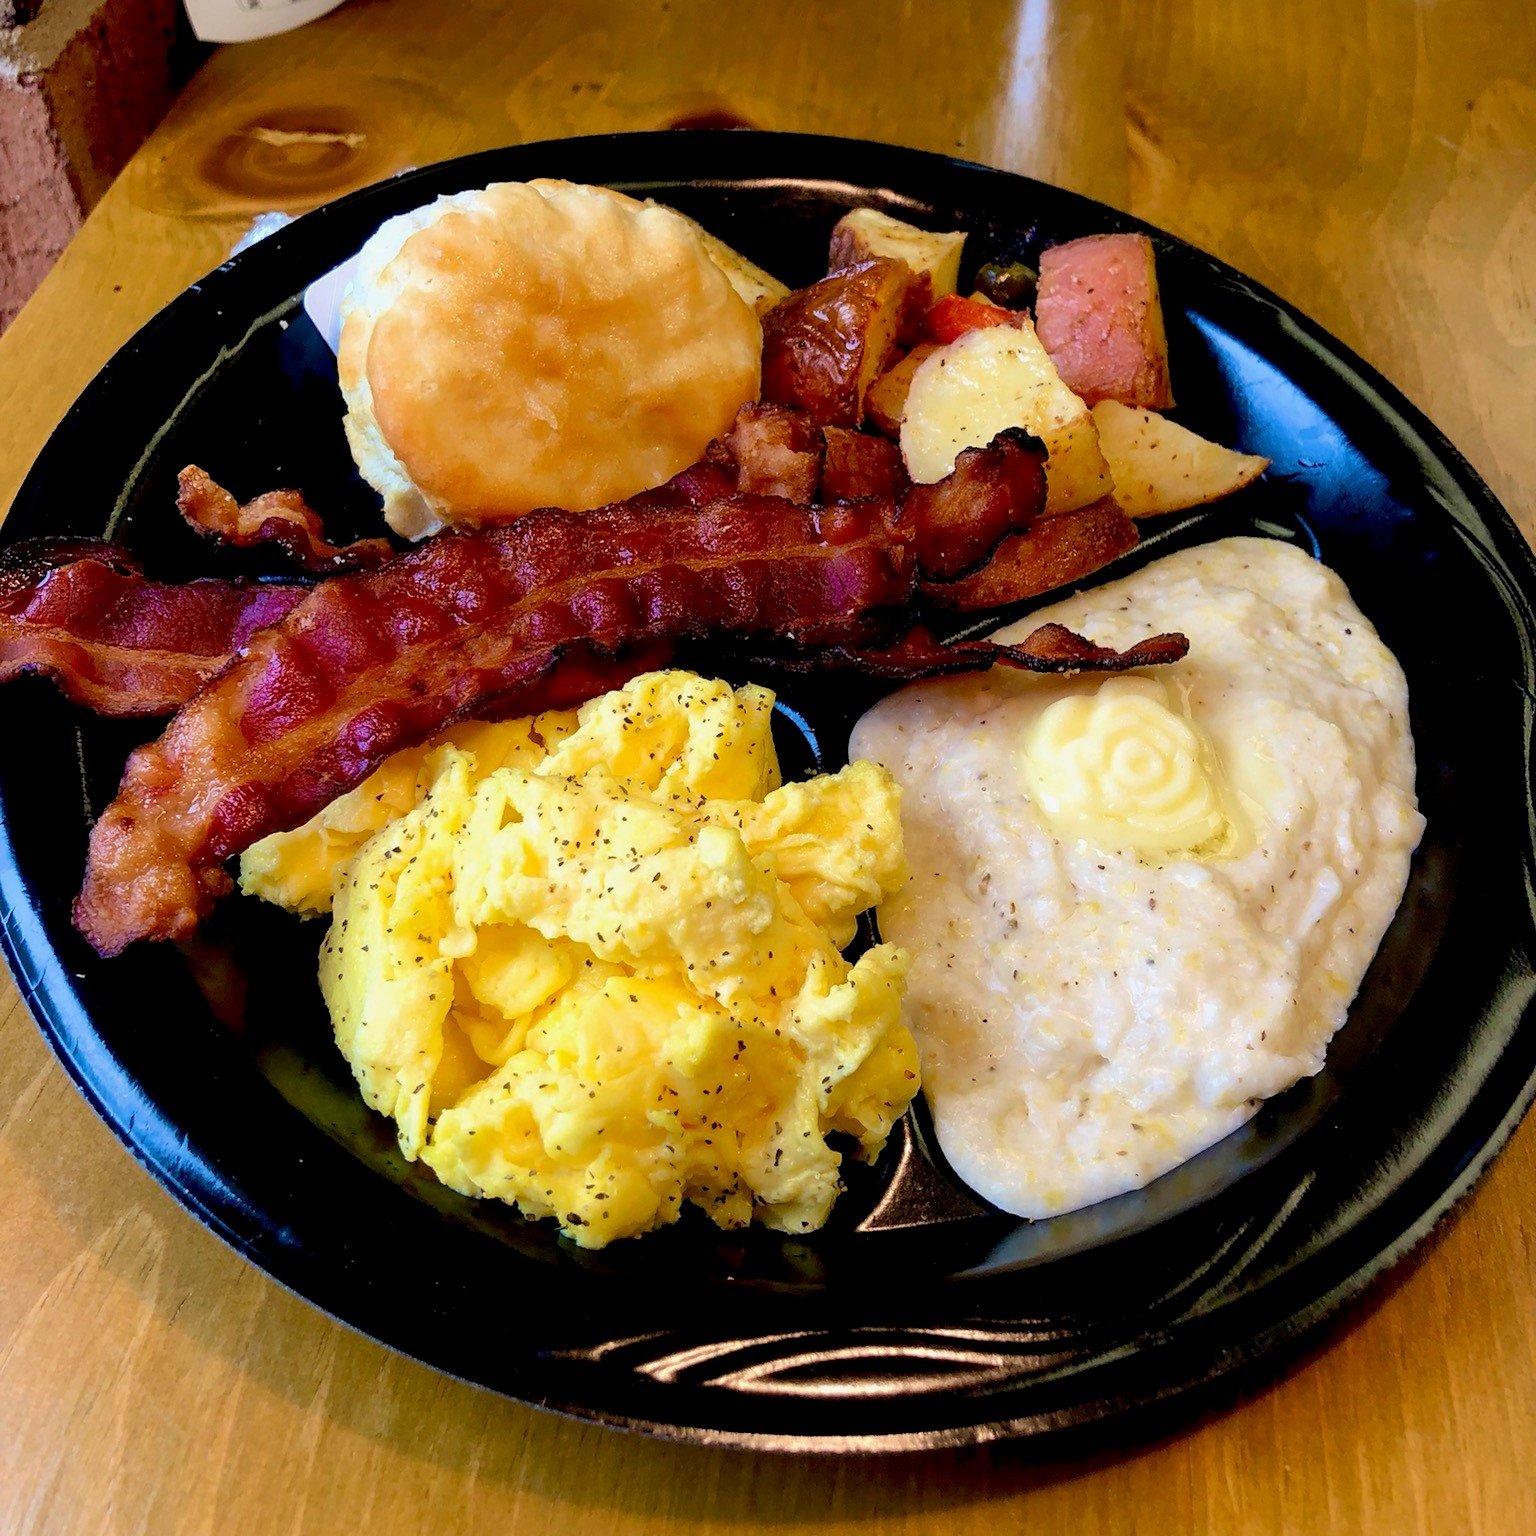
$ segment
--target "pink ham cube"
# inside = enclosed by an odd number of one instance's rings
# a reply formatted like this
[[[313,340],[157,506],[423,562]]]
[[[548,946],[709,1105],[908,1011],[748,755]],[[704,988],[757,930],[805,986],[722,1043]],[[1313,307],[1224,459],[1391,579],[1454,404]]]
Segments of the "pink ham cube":
[[[1035,330],[1065,383],[1090,405],[1111,399],[1129,406],[1162,410],[1173,405],[1168,369],[1167,346],[1151,241],[1145,235],[1105,234],[1075,240],[1046,250],[1041,257]]]

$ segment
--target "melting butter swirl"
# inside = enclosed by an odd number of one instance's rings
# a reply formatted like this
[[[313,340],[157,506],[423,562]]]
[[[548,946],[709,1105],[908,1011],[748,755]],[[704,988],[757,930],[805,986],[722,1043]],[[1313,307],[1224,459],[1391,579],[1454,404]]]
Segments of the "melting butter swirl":
[[[1234,852],[1241,838],[1241,815],[1227,786],[1214,746],[1194,722],[1172,704],[1164,681],[1151,677],[1113,677],[1050,703],[1025,730],[1020,753],[1025,787],[1048,825],[1060,836],[1080,838],[1097,847],[1131,851],[1142,857],[1213,856]]]

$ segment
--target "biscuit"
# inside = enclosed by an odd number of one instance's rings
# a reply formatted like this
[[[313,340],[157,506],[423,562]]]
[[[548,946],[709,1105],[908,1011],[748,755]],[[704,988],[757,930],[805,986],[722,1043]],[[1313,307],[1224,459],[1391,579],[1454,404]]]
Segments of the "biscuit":
[[[761,326],[680,214],[603,189],[553,181],[499,184],[449,197],[384,224],[365,247],[343,303],[338,369],[347,412],[346,432],[361,473],[384,497],[386,518],[398,532],[417,539],[440,528],[502,521],[542,505],[587,510],[658,485],[699,458],[710,439],[727,431],[740,404],[758,398]]]

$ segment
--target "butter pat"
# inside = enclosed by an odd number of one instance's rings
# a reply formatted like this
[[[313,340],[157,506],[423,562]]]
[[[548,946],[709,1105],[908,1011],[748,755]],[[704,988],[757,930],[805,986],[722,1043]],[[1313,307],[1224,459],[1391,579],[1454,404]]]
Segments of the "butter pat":
[[[1078,838],[1098,848],[1130,851],[1143,858],[1231,853],[1241,841],[1241,813],[1227,789],[1214,746],[1196,724],[1176,707],[1163,680],[1151,677],[1113,677],[1050,703],[1024,728],[1019,755],[1024,786],[1047,826],[1061,838]]]

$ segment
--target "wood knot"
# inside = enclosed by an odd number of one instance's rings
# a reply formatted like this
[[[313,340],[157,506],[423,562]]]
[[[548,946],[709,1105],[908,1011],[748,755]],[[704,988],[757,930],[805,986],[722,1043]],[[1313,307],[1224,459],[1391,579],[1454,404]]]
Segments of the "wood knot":
[[[344,107],[313,109],[293,107],[267,111],[220,136],[209,145],[196,167],[199,179],[212,190],[277,206],[325,199],[368,180],[369,135],[361,117]]]

